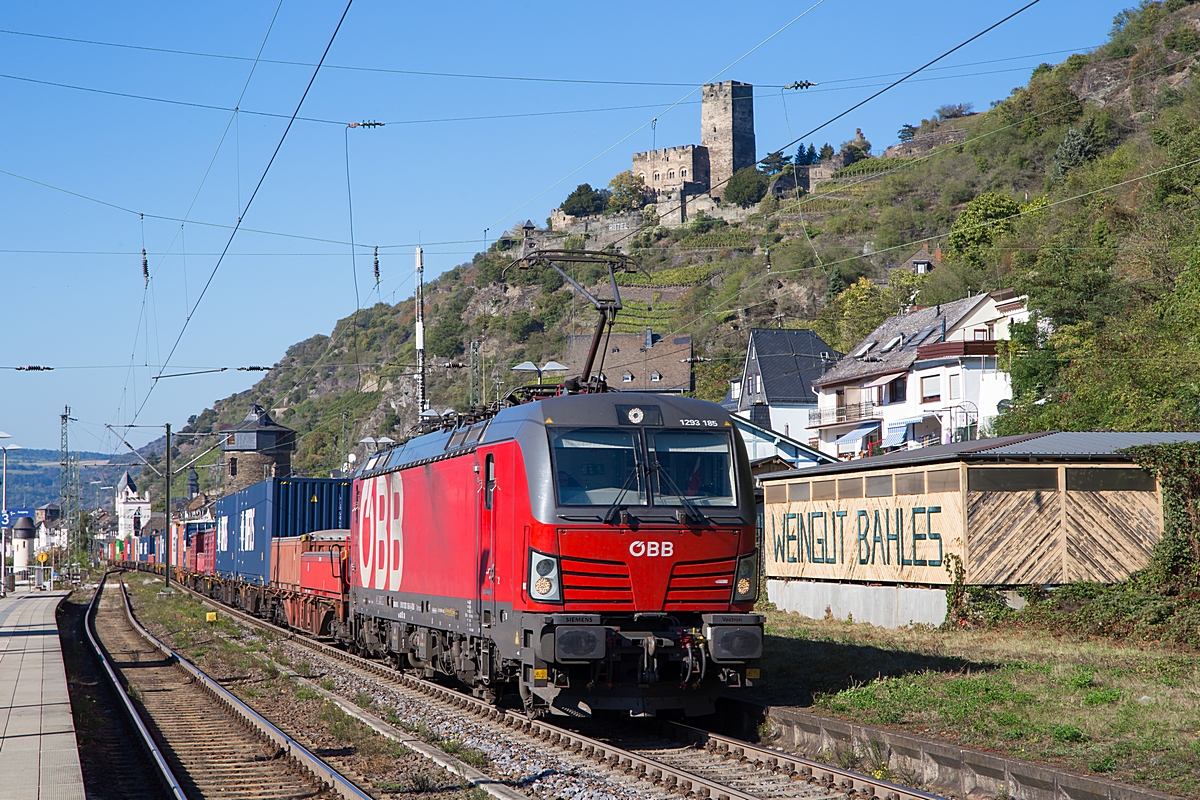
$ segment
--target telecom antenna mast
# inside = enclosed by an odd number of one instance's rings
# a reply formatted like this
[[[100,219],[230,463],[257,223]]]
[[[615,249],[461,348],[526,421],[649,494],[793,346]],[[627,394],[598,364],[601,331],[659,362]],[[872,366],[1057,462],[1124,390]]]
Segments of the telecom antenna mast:
[[[415,295],[415,328],[417,363],[417,375],[416,380],[417,386],[418,414],[428,410],[429,406],[426,395],[426,371],[424,329],[423,285],[423,247],[417,246],[415,253],[416,280]]]

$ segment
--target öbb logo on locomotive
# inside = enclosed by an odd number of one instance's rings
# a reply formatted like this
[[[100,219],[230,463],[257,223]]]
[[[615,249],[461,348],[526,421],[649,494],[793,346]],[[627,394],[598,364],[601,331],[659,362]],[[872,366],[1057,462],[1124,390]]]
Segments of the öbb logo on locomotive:
[[[644,556],[651,557],[671,557],[674,553],[674,543],[670,541],[639,541],[631,542],[629,549],[630,554],[635,557],[640,557]]]
[[[256,582],[226,562],[222,551],[245,546],[240,536],[220,536],[211,561],[204,552],[176,562],[189,566],[183,580],[207,595],[421,675],[459,682],[478,696],[521,706],[528,712],[578,715],[611,710],[637,715],[712,713],[717,696],[757,680],[764,619],[752,610],[759,591],[753,481],[744,445],[727,412],[715,404],[683,397],[598,391],[545,397],[503,408],[487,419],[458,422],[371,455],[347,486],[345,531],[316,530],[296,546],[296,580],[287,584],[270,562],[276,543],[266,544],[267,565]],[[281,503],[273,512],[260,508],[263,520],[306,511]],[[215,526],[222,532],[239,524],[233,517]],[[210,548],[217,537],[194,539]]]

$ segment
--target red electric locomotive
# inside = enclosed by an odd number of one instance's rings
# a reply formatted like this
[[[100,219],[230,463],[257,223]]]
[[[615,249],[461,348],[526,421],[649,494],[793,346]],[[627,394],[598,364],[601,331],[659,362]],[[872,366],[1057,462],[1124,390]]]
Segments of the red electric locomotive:
[[[399,666],[457,678],[483,697],[518,692],[526,710],[580,716],[604,709],[648,716],[661,712],[711,713],[718,693],[757,680],[764,617],[751,612],[758,592],[753,485],[745,448],[726,411],[713,403],[671,396],[607,392],[561,395],[506,408],[488,420],[418,437],[369,459],[354,481],[349,561],[350,607],[345,626],[334,633],[361,652],[393,659]]]

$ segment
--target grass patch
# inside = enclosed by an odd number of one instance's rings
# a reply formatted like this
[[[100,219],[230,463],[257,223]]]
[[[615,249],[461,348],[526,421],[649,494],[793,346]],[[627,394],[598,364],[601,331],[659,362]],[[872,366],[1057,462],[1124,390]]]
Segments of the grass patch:
[[[1200,671],[1200,654],[1178,651],[1169,646],[1060,635],[1045,631],[1006,628],[938,629],[921,626],[892,630],[836,621],[818,621],[767,609],[767,636],[762,667],[768,685],[750,691],[754,697],[770,704],[811,706],[814,710],[863,723],[894,727],[968,746],[1046,762],[1184,796],[1200,796]],[[831,758],[858,759],[862,754],[834,753]]]
[[[364,692],[358,692],[355,696],[353,702],[362,709],[370,708],[374,702],[373,698],[368,694]]]
[[[317,700],[321,698],[321,696],[315,689],[302,685],[297,688],[294,694],[295,698],[299,700]]]

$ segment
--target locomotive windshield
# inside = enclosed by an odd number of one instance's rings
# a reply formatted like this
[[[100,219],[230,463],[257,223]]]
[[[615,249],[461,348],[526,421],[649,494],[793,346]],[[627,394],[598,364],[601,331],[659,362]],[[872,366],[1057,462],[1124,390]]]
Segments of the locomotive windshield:
[[[559,505],[608,505],[618,502],[629,505],[644,505],[647,501],[640,468],[641,456],[640,431],[606,428],[555,429],[551,433],[551,443],[555,468],[555,481]]]
[[[731,506],[736,504],[733,473],[733,461],[729,436],[723,432],[695,431],[660,431],[651,433],[651,446],[659,467],[652,471],[653,496],[655,505],[680,505],[687,501],[698,506]]]
[[[550,433],[558,505],[648,505],[648,487],[656,506],[734,506],[737,502],[732,444],[728,433],[714,431],[593,428],[551,428]]]

